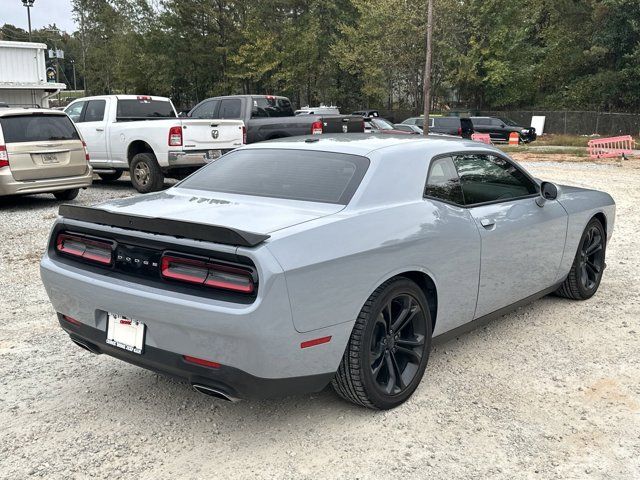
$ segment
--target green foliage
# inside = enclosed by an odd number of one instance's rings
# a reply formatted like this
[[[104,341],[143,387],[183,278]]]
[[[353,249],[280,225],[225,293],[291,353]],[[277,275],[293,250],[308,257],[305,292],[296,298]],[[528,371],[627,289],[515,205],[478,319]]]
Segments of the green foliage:
[[[34,39],[62,49],[75,60],[79,87],[85,83],[90,93],[147,93],[171,96],[182,109],[215,94],[268,93],[288,95],[297,105],[335,103],[344,109],[368,107],[421,111],[426,27],[426,0],[158,0],[72,0],[79,30],[69,35],[45,29],[34,32]],[[436,0],[432,81],[434,109],[495,109],[526,107],[615,110],[637,110],[640,106],[640,2],[636,0],[530,0],[523,3],[510,0]],[[0,39],[26,40],[25,31],[7,24],[0,29]],[[68,60],[62,63],[63,79],[71,83],[72,74]]]

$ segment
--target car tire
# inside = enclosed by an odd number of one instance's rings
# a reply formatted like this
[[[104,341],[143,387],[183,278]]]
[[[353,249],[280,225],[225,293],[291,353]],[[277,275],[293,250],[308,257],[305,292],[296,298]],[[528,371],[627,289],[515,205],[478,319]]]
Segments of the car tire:
[[[135,189],[141,193],[147,193],[157,191],[162,189],[164,184],[164,175],[155,157],[152,153],[138,153],[133,158],[130,164],[130,171],[131,181]]]
[[[69,201],[74,199],[78,196],[79,192],[78,188],[74,189],[72,189],[54,192],[53,193],[53,194],[57,200]]]
[[[559,296],[575,300],[585,300],[591,298],[596,292],[600,284],[605,266],[606,240],[606,233],[602,223],[594,217],[587,225],[583,233],[570,271],[564,282],[555,293]]]
[[[432,325],[427,299],[421,289],[412,281],[403,277],[394,277],[378,287],[369,298],[363,307],[356,321],[340,365],[332,382],[332,386],[339,396],[355,404],[374,409],[384,410],[396,407],[408,399],[413,393],[422,379],[428,360],[431,347]],[[401,321],[401,316],[406,313],[405,320]]]
[[[121,171],[115,171],[117,172],[109,173],[99,173],[98,175],[101,179],[102,181],[107,182],[112,182],[117,180],[122,176],[123,172]]]

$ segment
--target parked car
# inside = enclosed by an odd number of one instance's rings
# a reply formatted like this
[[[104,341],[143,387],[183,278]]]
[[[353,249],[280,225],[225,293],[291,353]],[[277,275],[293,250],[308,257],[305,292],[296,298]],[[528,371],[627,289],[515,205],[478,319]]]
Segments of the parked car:
[[[340,115],[339,107],[333,106],[326,106],[322,105],[318,107],[311,107],[307,106],[297,110],[293,113],[296,115]]]
[[[163,186],[165,177],[182,177],[229,151],[242,145],[244,136],[244,126],[241,120],[222,120],[214,122],[203,120],[179,119],[171,101],[166,97],[123,95],[105,95],[78,99],[67,106],[65,111],[75,123],[87,145],[94,170],[104,181],[114,181],[120,178],[124,171],[130,171],[131,182],[138,192],[145,193],[160,190]]]
[[[194,107],[189,114],[191,118],[214,119],[239,119],[243,121],[247,130],[247,143],[253,143],[272,139],[311,134],[359,132],[364,130],[362,118],[353,116],[331,115],[295,115],[291,102],[286,97],[266,95],[236,95],[232,96],[217,97],[206,99]]]
[[[417,125],[413,125],[400,123],[398,124],[393,124],[394,128],[397,130],[406,131],[404,132],[412,133],[423,134],[423,129]]]
[[[104,353],[139,366],[185,378],[199,391],[222,399],[259,398],[322,390],[330,381],[339,395],[361,406],[379,409],[393,408],[408,399],[424,375],[433,337],[454,335],[551,292],[583,301],[596,293],[605,267],[605,251],[614,227],[615,203],[608,193],[538,181],[505,154],[490,145],[449,137],[391,136],[359,134],[285,139],[251,145],[231,152],[164,192],[111,201],[94,208],[62,205],[41,264],[41,277],[61,326],[75,343],[94,353]]]
[[[0,196],[42,193],[52,193],[58,200],[71,200],[77,197],[80,188],[86,188],[92,184],[92,172],[87,151],[80,136],[73,123],[65,113],[48,109],[9,108],[0,108]]]
[[[471,117],[474,130],[480,133],[486,133],[490,134],[492,141],[497,142],[501,141],[508,142],[510,134],[515,131],[519,136],[519,141],[523,143],[530,143],[536,139],[537,135],[534,127],[523,127],[508,119],[489,117]]]
[[[413,134],[416,132],[409,132],[404,130],[398,129],[389,121],[383,118],[379,117],[368,117],[364,119],[365,131],[367,133],[394,134],[406,135],[407,134]]]
[[[364,117],[371,118],[379,117],[380,115],[378,110],[372,110],[366,109],[368,110],[361,110],[353,112],[352,115],[360,116]]]
[[[430,116],[430,122],[429,133],[437,133],[458,136],[464,138],[470,139],[474,131],[473,124],[469,118],[462,117],[448,116],[444,117],[440,116]],[[402,124],[409,125],[414,125],[422,129],[424,124],[424,116],[412,117],[403,121]]]

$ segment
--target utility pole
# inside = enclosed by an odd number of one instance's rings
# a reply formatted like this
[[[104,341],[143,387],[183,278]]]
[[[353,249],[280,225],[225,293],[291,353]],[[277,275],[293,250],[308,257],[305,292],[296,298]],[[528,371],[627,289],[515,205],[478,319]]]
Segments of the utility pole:
[[[433,0],[427,0],[427,21],[426,44],[426,57],[424,74],[423,85],[424,109],[424,114],[423,135],[427,136],[429,132],[429,118],[431,98],[431,81],[432,59],[432,44],[433,22]]]
[[[71,61],[73,73],[73,79],[74,91],[78,90],[77,89],[76,80],[75,61],[74,59],[69,60]]]
[[[23,6],[27,7],[28,19],[28,23],[29,41],[33,40],[32,39],[31,19],[30,14],[30,10],[33,6],[35,0],[22,0]]]

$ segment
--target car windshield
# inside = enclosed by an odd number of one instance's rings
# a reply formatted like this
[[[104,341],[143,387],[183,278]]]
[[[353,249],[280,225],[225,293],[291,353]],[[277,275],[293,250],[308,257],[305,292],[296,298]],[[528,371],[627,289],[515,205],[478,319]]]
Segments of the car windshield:
[[[354,155],[316,151],[285,149],[265,149],[259,148],[234,151],[222,157],[189,177],[179,184],[180,188],[256,196],[347,205],[357,189],[369,165],[369,160],[365,157]]]
[[[502,117],[498,119],[501,120],[505,125],[512,126],[518,126],[518,124],[512,120],[508,118],[504,117]]]
[[[43,141],[72,140],[79,140],[80,138],[70,118],[66,115],[44,114],[29,114],[25,115],[20,115],[0,117],[0,126],[2,129],[5,143],[13,143]]]
[[[393,130],[395,129],[394,125],[387,120],[382,118],[372,118],[371,121],[375,126],[376,127],[381,130]]]

